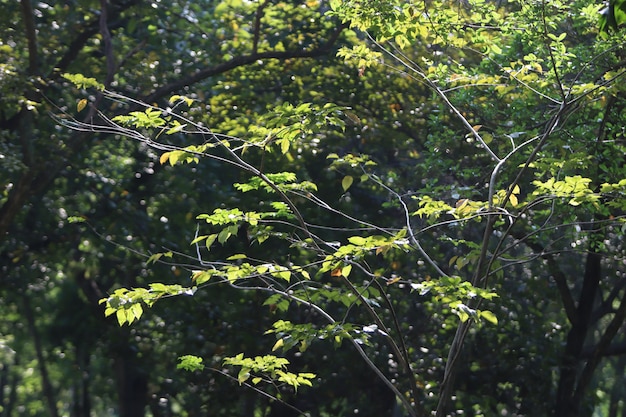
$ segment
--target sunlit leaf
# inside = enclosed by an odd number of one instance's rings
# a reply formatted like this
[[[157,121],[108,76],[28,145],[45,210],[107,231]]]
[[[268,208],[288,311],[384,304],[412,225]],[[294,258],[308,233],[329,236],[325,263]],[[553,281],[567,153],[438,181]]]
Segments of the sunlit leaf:
[[[351,186],[353,183],[354,179],[353,177],[348,175],[349,176],[344,176],[344,178],[342,180],[342,187],[345,193]]]
[[[492,312],[487,310],[482,310],[484,311],[480,311],[479,315],[486,320],[495,325],[499,324],[498,323],[498,320],[496,316]]]
[[[281,348],[284,344],[284,340],[281,338],[280,340],[279,338],[273,346],[271,350],[274,351],[275,351]]]
[[[88,102],[87,99],[82,99],[78,102],[77,107],[77,111],[80,112],[86,107]]]

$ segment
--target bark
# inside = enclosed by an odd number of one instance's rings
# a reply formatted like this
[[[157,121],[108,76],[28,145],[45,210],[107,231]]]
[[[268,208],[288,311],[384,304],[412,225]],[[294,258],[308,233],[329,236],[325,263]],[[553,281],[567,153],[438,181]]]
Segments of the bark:
[[[585,269],[581,291],[576,310],[575,319],[568,334],[560,370],[555,408],[555,417],[575,417],[579,416],[582,397],[575,395],[579,376],[579,370],[584,344],[591,321],[594,303],[597,295],[601,276],[601,258],[600,254],[590,251],[586,258]]]
[[[119,347],[115,353],[114,359],[117,387],[119,402],[119,417],[140,417],[145,415],[148,397],[148,375],[142,368],[139,363],[135,350],[128,344]]]

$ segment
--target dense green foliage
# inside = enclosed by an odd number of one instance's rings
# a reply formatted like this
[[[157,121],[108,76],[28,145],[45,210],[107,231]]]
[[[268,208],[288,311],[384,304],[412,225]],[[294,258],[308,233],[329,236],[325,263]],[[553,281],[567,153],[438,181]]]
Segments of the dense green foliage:
[[[5,31],[0,39],[0,156],[1,308],[5,318],[0,326],[0,415],[240,416],[448,415],[617,416],[626,413],[624,377],[626,366],[626,279],[624,247],[626,196],[623,23],[625,2],[491,1],[308,0],[160,2],[124,1],[79,1],[59,4],[1,1]]]

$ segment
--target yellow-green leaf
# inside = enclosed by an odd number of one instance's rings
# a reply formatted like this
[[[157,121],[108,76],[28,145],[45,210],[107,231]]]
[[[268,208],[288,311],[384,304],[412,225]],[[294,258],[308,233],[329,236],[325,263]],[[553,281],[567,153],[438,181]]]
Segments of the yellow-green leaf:
[[[352,269],[352,265],[348,265],[344,267],[343,267],[341,271],[341,275],[344,277],[348,277],[349,276]]]
[[[178,124],[173,127],[169,129],[166,133],[168,135],[170,135],[178,132],[182,130],[186,125],[187,124]]]
[[[80,112],[86,107],[88,102],[86,98],[85,100],[84,98],[80,100],[77,105],[77,111]]]
[[[216,234],[210,234],[206,239],[205,245],[208,251],[210,248],[217,238],[219,236]]]
[[[272,351],[275,351],[281,348],[284,344],[284,340],[282,338],[278,340],[277,341],[272,348]]]
[[[246,381],[250,376],[249,369],[245,368],[242,368],[238,374],[238,378],[239,383],[242,383]]]
[[[196,282],[195,283],[196,285],[200,285],[204,283],[209,281],[211,279],[212,275],[210,272],[206,271],[194,271],[192,275],[192,280]]]
[[[126,313],[124,309],[118,309],[116,312],[116,317],[120,326],[122,326],[127,320],[127,318]]]
[[[354,179],[353,177],[348,175],[349,176],[345,176],[342,181],[342,187],[345,193],[351,186],[353,183]]]
[[[484,318],[486,320],[495,325],[499,324],[498,323],[498,320],[496,316],[491,311],[485,310],[484,311],[480,311],[480,316]]]

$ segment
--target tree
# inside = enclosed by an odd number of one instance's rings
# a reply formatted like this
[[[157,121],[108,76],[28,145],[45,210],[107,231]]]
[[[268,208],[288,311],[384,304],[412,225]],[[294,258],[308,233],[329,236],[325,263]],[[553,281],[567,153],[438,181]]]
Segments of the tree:
[[[476,415],[494,413],[588,415],[593,407],[619,410],[619,393],[612,381],[621,374],[623,282],[621,238],[623,155],[620,34],[622,2],[610,3],[598,27],[597,4],[523,3],[399,4],[389,1],[332,3],[334,16],[322,18],[325,2],[227,2],[155,7],[139,2],[111,2],[107,11],[94,2],[59,5],[3,3],[9,31],[2,44],[10,77],[3,78],[3,218],[10,231],[2,244],[4,336],[12,349],[3,354],[2,383],[17,400],[6,397],[5,410],[23,404],[20,415],[43,413],[107,413],[117,388],[122,414],[232,415],[235,402],[243,415],[295,412],[251,394],[240,397],[226,381],[230,375],[313,414],[388,414],[400,397],[408,413],[455,410]],[[104,114],[105,130],[76,133],[56,128],[46,112]],[[103,317],[97,300],[105,297],[122,320],[134,320],[144,309],[135,302],[194,292],[193,297],[156,303],[146,319],[120,329]],[[66,71],[97,78],[107,91],[74,92],[60,75]],[[340,33],[346,67],[331,57],[305,58],[333,51],[325,33]],[[40,375],[23,373],[39,355],[53,388],[41,396]],[[184,378],[171,365],[177,355],[186,369],[206,369]],[[287,348],[288,370],[271,355]],[[41,71],[47,87],[42,90],[28,80]],[[365,355],[369,370],[358,365],[353,349]],[[41,356],[31,341],[36,332],[42,340]],[[68,225],[67,216],[84,216],[80,225]],[[124,141],[108,134],[118,132],[141,141]],[[355,31],[346,31],[335,19],[350,21]],[[264,184],[273,184],[277,193],[265,194]],[[34,327],[23,319],[32,310]]]
[[[161,181],[155,153],[141,144],[108,141],[106,136],[60,129],[48,113],[79,106],[86,121],[99,110],[116,111],[99,107],[101,100],[97,90],[88,108],[73,96],[62,73],[80,72],[97,77],[107,86],[157,102],[178,89],[208,80],[215,81],[226,72],[255,64],[260,59],[295,60],[325,55],[344,28],[332,20],[320,20],[318,7],[299,8],[279,2],[250,3],[234,2],[161,5],[137,1],[67,2],[56,4],[2,1],[2,50],[2,105],[0,113],[3,193],[0,202],[3,315],[9,318],[3,331],[14,354],[3,361],[5,400],[2,404],[7,414],[34,415],[84,415],[109,413],[117,391],[119,414],[136,416],[151,408],[157,413],[161,399],[176,393],[166,375],[175,371],[158,367],[177,345],[157,340],[154,323],[127,330],[105,320],[97,301],[114,287],[144,285],[152,274],[165,274],[157,269],[147,271],[136,255],[111,242],[123,242],[142,254],[163,246],[176,250],[188,243],[186,235],[179,242],[166,232],[181,225],[194,202],[167,195],[170,189],[205,191],[196,201],[225,200],[229,192],[213,188],[212,184],[173,175]],[[82,213],[96,225],[108,224],[99,238],[88,228],[67,228],[68,213]],[[170,327],[172,340],[180,340],[180,345],[198,344],[196,335]],[[200,173],[218,183],[222,179],[208,167]],[[168,316],[184,315],[184,309],[173,310]],[[34,347],[35,334],[39,335],[40,345]]]
[[[104,299],[108,314],[115,314],[120,324],[132,323],[159,298],[209,287],[218,282],[230,288],[267,293],[269,309],[285,315],[267,330],[277,337],[272,351],[300,348],[306,360],[308,346],[318,339],[350,343],[369,368],[393,392],[409,415],[446,415],[458,410],[479,414],[536,412],[561,416],[589,415],[600,402],[591,389],[610,391],[592,378],[603,358],[619,352],[626,305],[621,267],[625,176],[621,156],[624,151],[621,131],[623,95],[618,82],[625,71],[619,39],[605,31],[602,40],[596,37],[598,5],[586,2],[470,3],[455,6],[383,1],[331,1],[332,13],[365,35],[348,34],[352,45],[339,52],[355,65],[359,87],[378,81],[381,59],[406,86],[429,90],[435,99],[422,108],[387,101],[399,135],[371,149],[359,139],[344,146],[335,146],[338,137],[380,130],[375,114],[321,102],[281,103],[265,116],[233,118],[227,114],[213,124],[197,122],[199,108],[173,113],[152,104],[115,118],[104,117],[98,125],[69,122],[70,127],[128,135],[162,151],[160,163],[174,165],[213,159],[246,173],[233,184],[237,190],[258,196],[196,216],[209,226],[191,241],[197,248],[190,286],[154,284],[142,289],[121,289]],[[272,355],[251,358],[235,354],[223,362],[238,369],[237,380],[254,387],[267,381],[270,394],[280,396],[272,381],[298,387],[311,384],[313,360],[302,363],[301,372],[287,372],[284,360]],[[401,133],[404,117],[423,127],[424,140],[416,146]],[[505,366],[496,367],[483,347],[500,345]],[[167,136],[199,137],[195,145],[181,146]],[[183,357],[181,367],[201,369],[198,356]],[[482,396],[481,379],[495,385],[495,395]],[[516,373],[507,368],[513,361],[536,366]],[[401,319],[413,316],[430,318],[418,328]],[[194,104],[182,96],[173,96],[170,104]],[[319,154],[330,162],[322,178]],[[252,105],[244,110],[254,115],[266,109]],[[528,387],[533,375],[546,383]],[[381,362],[382,352],[389,352],[393,361]],[[160,261],[164,255],[153,254],[150,261]],[[239,235],[245,244],[230,244]],[[135,128],[154,128],[149,135]],[[327,130],[334,125],[346,134]],[[315,168],[302,166],[313,159]],[[120,98],[106,89],[109,98]],[[210,251],[203,255],[200,244]]]

